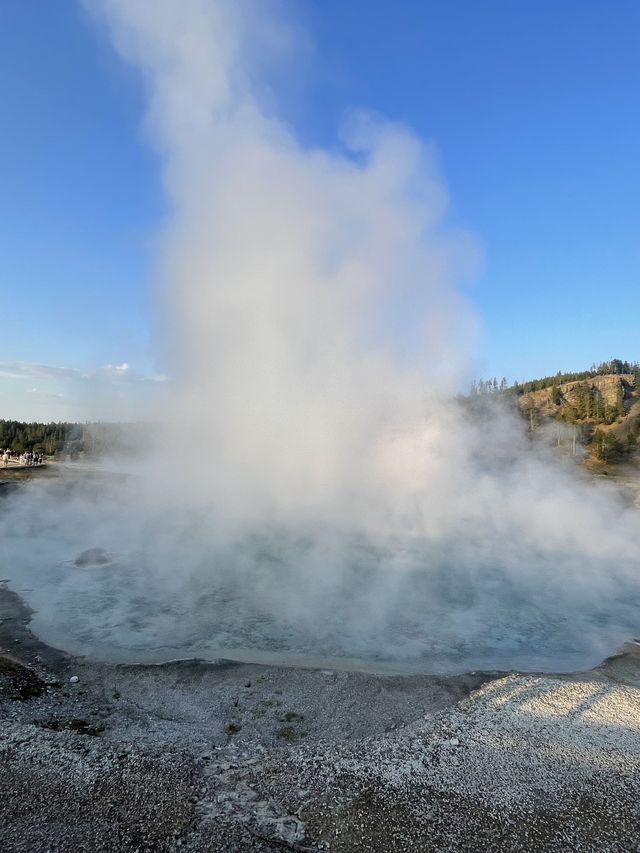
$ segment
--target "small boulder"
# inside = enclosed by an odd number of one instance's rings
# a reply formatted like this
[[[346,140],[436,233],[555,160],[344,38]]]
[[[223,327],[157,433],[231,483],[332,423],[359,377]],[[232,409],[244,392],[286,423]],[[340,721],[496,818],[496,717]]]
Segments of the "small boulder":
[[[73,562],[74,566],[82,568],[94,566],[102,566],[107,565],[113,562],[112,556],[103,548],[91,548],[80,553]]]

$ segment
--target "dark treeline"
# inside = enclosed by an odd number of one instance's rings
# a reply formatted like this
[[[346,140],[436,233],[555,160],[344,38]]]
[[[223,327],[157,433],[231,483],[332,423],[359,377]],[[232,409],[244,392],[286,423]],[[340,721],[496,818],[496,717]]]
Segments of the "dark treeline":
[[[17,453],[30,452],[42,453],[49,456],[64,453],[74,455],[84,449],[83,432],[83,426],[76,423],[28,423],[10,420],[0,420],[0,447],[9,449]]]
[[[603,462],[621,462],[636,450],[638,443],[638,431],[629,431],[623,440],[612,432],[608,432],[601,429],[596,429],[589,437],[588,443],[591,447],[596,458]]]
[[[499,393],[514,393],[519,395],[535,391],[542,390],[566,383],[584,381],[598,376],[632,374],[640,377],[640,363],[636,361],[631,362],[624,360],[613,358],[598,364],[593,364],[589,370],[579,372],[565,373],[559,371],[554,375],[524,382],[516,382],[510,386],[504,377],[499,383],[496,378],[485,380],[474,381],[471,387],[471,396]]]
[[[7,448],[16,453],[31,452],[39,453],[49,456],[69,456],[74,459],[81,454],[97,456],[111,452],[125,453],[137,450],[147,440],[152,428],[147,424],[90,423],[54,422],[46,424],[42,423],[29,423],[10,420],[0,420],[0,448]]]

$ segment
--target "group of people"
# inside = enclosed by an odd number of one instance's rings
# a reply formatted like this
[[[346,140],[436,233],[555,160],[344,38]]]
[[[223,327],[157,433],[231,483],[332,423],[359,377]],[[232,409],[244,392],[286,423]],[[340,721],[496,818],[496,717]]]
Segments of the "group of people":
[[[7,448],[0,451],[3,468],[8,466],[11,461],[21,465],[30,466],[39,465],[43,463],[44,459],[42,453],[26,452],[20,454]]]

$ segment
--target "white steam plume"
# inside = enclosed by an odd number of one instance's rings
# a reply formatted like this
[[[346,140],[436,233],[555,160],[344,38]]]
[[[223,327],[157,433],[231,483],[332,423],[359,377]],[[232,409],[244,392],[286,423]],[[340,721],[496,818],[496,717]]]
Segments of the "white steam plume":
[[[282,45],[273,5],[228,2],[128,3],[115,1],[104,6],[114,41],[123,56],[142,70],[151,102],[146,126],[163,158],[166,187],[176,212],[165,236],[161,276],[168,294],[174,370],[179,388],[170,401],[178,419],[171,446],[199,454],[198,469],[218,512],[247,519],[252,512],[290,519],[292,513],[339,517],[349,508],[359,515],[373,488],[388,488],[389,437],[399,425],[416,424],[425,410],[425,379],[455,373],[462,365],[456,337],[472,328],[471,319],[452,285],[453,267],[468,266],[473,250],[469,239],[448,237],[439,226],[447,201],[431,155],[408,131],[364,116],[352,118],[342,151],[303,149],[287,126],[261,105],[254,73],[266,47]],[[180,454],[173,455],[179,469],[185,462]]]
[[[279,117],[267,85],[269,57],[284,52],[295,34],[270,3],[143,0],[108,0],[97,8],[122,56],[141,71],[150,100],[146,128],[162,159],[166,190],[173,208],[158,265],[173,382],[167,385],[160,445],[135,479],[97,493],[76,486],[61,501],[60,486],[27,489],[5,513],[5,544],[12,570],[38,610],[36,629],[65,648],[115,656],[198,654],[239,647],[312,655],[413,660],[424,669],[494,666],[566,666],[596,660],[636,629],[638,586],[635,576],[640,547],[637,517],[613,492],[595,488],[533,451],[515,418],[499,408],[475,422],[445,395],[467,360],[463,341],[473,335],[474,319],[454,286],[472,268],[477,252],[471,240],[441,225],[448,201],[430,151],[405,129],[365,116],[351,117],[341,150],[306,149]],[[64,563],[83,549],[98,546],[113,553],[113,568],[89,573]]]

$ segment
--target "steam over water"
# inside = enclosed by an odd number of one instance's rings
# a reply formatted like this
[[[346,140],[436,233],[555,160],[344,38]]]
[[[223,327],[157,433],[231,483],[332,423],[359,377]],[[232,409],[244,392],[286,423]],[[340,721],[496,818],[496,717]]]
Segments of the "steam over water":
[[[450,401],[465,376],[477,323],[459,287],[478,264],[475,241],[447,224],[447,196],[432,148],[404,128],[368,114],[351,114],[331,148],[304,146],[279,111],[277,79],[307,41],[277,3],[236,0],[107,0],[90,6],[121,58],[138,71],[149,102],[143,133],[159,155],[170,214],[157,243],[158,347],[170,379],[157,409],[148,416],[160,425],[148,452],[121,482],[34,483],[4,502],[0,523],[7,578],[35,608],[34,627],[45,639],[66,649],[116,660],[268,655],[342,664],[431,671],[513,667],[563,669],[595,663],[638,630],[640,535],[637,511],[624,505],[614,491],[596,487],[529,442],[518,419],[500,407],[479,413]],[[79,553],[99,547],[112,555],[107,565],[73,565]]]
[[[130,484],[38,482],[4,501],[2,533],[10,583],[34,608],[33,628],[45,641],[70,651],[116,662],[156,662],[178,658],[232,659],[402,672],[457,672],[479,669],[567,670],[593,666],[637,632],[640,598],[636,561],[622,553],[613,562],[609,556],[561,551],[551,553],[542,545],[454,529],[440,539],[384,533],[366,536],[330,530],[294,531],[271,527],[225,541],[206,532],[206,518],[176,517],[164,529],[157,518],[138,512],[126,519],[121,502],[130,499]],[[600,493],[583,485],[583,495],[599,504]],[[103,552],[87,550],[98,543],[107,547]]]

